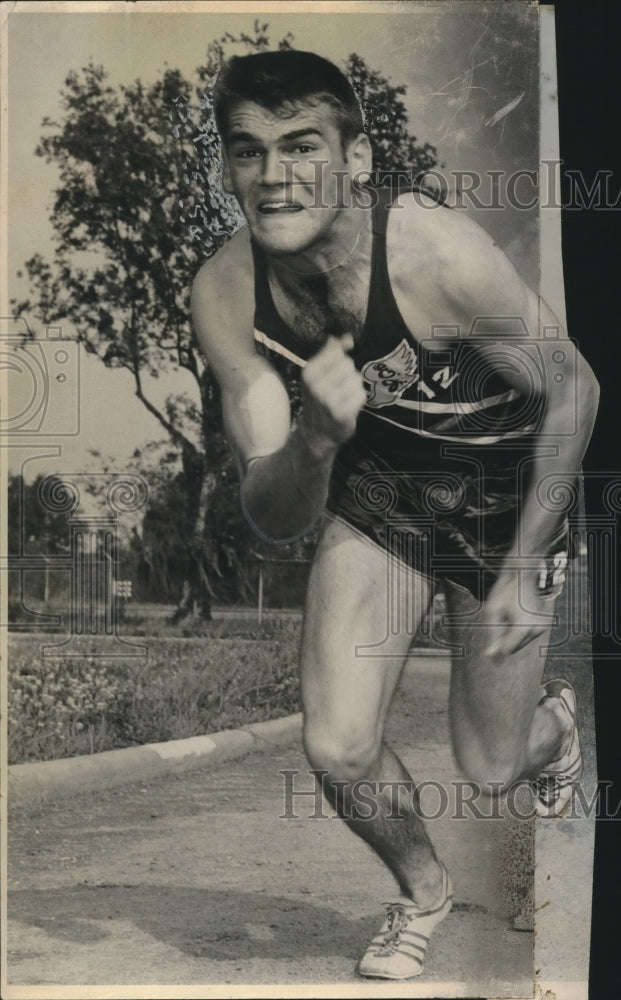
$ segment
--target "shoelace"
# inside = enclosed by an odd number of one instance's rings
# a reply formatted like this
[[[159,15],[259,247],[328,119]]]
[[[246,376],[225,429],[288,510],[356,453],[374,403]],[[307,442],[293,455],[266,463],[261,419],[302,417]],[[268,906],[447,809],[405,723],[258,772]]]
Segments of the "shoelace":
[[[558,800],[562,786],[557,775],[546,777],[539,777],[533,780],[532,784],[534,785],[537,794],[539,798],[544,798],[548,803]]]
[[[384,937],[384,941],[377,953],[383,956],[388,956],[393,954],[399,948],[400,933],[407,925],[409,921],[405,908],[400,904],[392,903],[386,904],[386,909],[389,927]]]

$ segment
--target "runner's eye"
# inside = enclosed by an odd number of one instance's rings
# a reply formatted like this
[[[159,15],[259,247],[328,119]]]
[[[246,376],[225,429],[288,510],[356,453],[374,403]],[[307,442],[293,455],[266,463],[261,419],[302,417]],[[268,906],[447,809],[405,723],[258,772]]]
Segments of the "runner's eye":
[[[316,151],[317,147],[316,145],[306,142],[299,142],[284,150],[288,156],[295,155],[295,154],[302,155],[307,155]]]
[[[261,155],[261,151],[257,149],[249,148],[251,149],[241,149],[235,152],[235,157],[238,159],[247,159],[254,158]]]

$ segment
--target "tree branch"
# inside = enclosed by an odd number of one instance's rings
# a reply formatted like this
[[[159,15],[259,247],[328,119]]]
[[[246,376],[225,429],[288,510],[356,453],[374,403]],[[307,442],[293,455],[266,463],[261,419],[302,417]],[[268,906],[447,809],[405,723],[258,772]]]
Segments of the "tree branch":
[[[145,396],[143,391],[139,372],[134,369],[134,375],[136,387],[135,394],[146,408],[160,423],[170,435],[173,440],[183,448],[188,450],[197,457],[200,453],[194,444],[166,418],[154,404]]]

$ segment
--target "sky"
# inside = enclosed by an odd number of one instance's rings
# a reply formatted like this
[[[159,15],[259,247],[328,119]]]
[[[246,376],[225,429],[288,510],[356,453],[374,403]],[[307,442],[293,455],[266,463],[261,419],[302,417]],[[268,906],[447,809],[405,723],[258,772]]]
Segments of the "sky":
[[[445,170],[466,169],[481,171],[506,168],[520,156],[531,166],[538,151],[522,149],[510,114],[501,127],[483,128],[476,100],[476,73],[493,63],[494,0],[488,3],[436,2],[428,3],[370,4],[362,11],[353,3],[340,12],[316,4],[313,12],[285,12],[277,5],[261,4],[261,13],[239,11],[243,4],[229,4],[225,11],[213,4],[192,13],[190,4],[178,4],[179,12],[149,11],[149,5],[127,4],[113,12],[63,10],[61,5],[16,5],[8,19],[9,203],[8,296],[25,297],[28,287],[15,273],[35,251],[51,257],[52,234],[48,219],[53,192],[59,181],[55,167],[34,155],[44,117],[60,121],[60,92],[67,73],[91,61],[106,66],[112,84],[129,83],[138,77],[146,83],[154,82],[166,67],[179,68],[189,79],[204,60],[208,42],[226,32],[250,31],[257,16],[270,25],[270,38],[275,41],[292,31],[295,47],[311,49],[340,64],[353,50],[395,83],[406,83],[410,133],[436,146]],[[12,472],[28,455],[27,477],[40,472],[83,470],[91,465],[91,448],[116,458],[120,468],[126,467],[133,449],[163,435],[159,426],[135,397],[129,373],[106,369],[98,360],[83,353],[61,362],[63,345],[49,340],[30,359],[27,372],[10,372],[11,405],[30,413],[40,405],[32,388],[32,371],[47,364],[53,390],[45,403],[50,436],[31,435],[14,440],[28,448],[13,448]],[[489,213],[481,221],[505,247],[531,284],[536,276],[537,262],[532,252],[532,222],[509,212]],[[179,376],[164,376],[147,387],[158,405],[168,393],[192,387]],[[34,442],[54,450],[47,459],[32,460]],[[499,80],[497,103],[508,97]],[[72,434],[60,435],[71,423],[77,408]],[[62,329],[63,337],[72,337],[71,328]]]

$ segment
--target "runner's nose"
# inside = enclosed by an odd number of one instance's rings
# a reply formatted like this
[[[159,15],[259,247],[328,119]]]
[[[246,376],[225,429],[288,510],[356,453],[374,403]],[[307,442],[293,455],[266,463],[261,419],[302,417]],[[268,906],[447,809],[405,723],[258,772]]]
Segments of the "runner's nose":
[[[263,169],[262,180],[265,185],[279,185],[284,186],[287,176],[286,166],[281,156],[278,151],[275,151],[266,153],[263,159]]]

